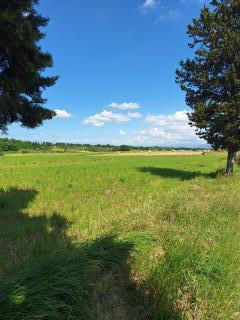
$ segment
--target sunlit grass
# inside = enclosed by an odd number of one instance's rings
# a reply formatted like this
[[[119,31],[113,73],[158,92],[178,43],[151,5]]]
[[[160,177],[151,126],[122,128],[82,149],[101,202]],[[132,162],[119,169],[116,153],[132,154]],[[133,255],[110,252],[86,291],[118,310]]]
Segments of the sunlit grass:
[[[240,241],[239,226],[240,199],[238,167],[234,177],[217,176],[215,172],[225,166],[225,154],[210,154],[206,156],[106,156],[85,156],[76,154],[38,155],[4,156],[0,158],[0,212],[0,277],[3,284],[0,302],[0,314],[4,311],[4,319],[231,319],[237,319],[240,310],[239,283],[240,276],[239,245]]]

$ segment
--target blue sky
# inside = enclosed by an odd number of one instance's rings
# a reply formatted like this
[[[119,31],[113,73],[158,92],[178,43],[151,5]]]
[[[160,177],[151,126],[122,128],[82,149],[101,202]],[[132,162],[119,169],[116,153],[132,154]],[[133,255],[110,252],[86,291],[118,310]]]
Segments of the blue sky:
[[[48,101],[47,106],[52,109],[57,110],[58,116],[37,129],[30,130],[14,125],[9,128],[9,137],[38,141],[57,141],[88,143],[101,143],[143,145],[196,146],[204,143],[195,136],[193,129],[189,128],[185,112],[187,108],[185,103],[184,94],[175,83],[175,70],[180,59],[184,59],[192,53],[187,47],[188,39],[186,33],[186,27],[193,17],[198,17],[201,6],[208,1],[194,0],[77,0],[62,1],[51,0],[40,0],[38,11],[50,18],[50,22],[45,30],[46,38],[41,42],[42,50],[51,52],[55,65],[45,73],[52,75],[58,74],[60,78],[55,86],[47,90],[44,94]]]

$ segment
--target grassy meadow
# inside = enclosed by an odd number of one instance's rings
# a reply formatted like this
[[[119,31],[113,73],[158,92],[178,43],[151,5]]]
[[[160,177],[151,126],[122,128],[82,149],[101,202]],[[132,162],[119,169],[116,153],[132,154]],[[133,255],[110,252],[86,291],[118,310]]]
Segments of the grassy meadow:
[[[211,153],[206,155],[180,156],[103,156],[81,155],[77,154],[38,154],[6,155],[0,157],[0,282],[0,319],[7,320],[61,320],[94,319],[107,320],[174,319],[217,320],[240,319],[240,262],[239,258],[240,242],[240,194],[239,190],[240,172],[236,165],[235,175],[230,178],[216,173],[225,167],[226,155],[222,153]]]

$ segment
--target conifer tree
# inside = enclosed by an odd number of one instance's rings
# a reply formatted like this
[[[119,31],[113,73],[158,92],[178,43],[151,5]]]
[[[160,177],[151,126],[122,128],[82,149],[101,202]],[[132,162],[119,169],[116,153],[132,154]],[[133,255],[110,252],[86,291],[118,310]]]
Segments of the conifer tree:
[[[231,174],[233,170],[234,155],[236,151],[240,150],[240,0],[212,0],[210,7],[204,6],[201,10],[200,17],[192,22],[188,27],[188,34],[192,41],[188,46],[194,50],[194,54],[193,58],[189,58],[185,61],[180,61],[180,67],[176,72],[176,81],[186,93],[186,103],[192,110],[188,115],[190,121],[190,125],[196,127],[196,132],[200,137],[204,139],[216,149],[228,149],[228,157],[226,169],[226,174]]]
[[[43,107],[46,101],[42,96],[42,91],[56,82],[57,77],[50,77],[41,75],[46,68],[52,66],[52,59],[49,53],[42,52],[39,42],[45,35],[40,29],[48,24],[48,20],[37,13],[36,8],[39,0],[0,0],[0,131],[6,132],[9,124],[17,122],[26,127],[33,128],[43,123],[43,120],[50,119],[55,115],[55,112]]]

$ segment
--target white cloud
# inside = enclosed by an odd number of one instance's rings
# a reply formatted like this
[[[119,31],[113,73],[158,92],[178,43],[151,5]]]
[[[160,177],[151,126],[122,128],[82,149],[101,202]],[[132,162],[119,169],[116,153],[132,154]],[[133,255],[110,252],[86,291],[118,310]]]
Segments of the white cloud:
[[[140,113],[138,112],[128,112],[127,114],[129,118],[131,118],[138,119],[142,117]]]
[[[141,143],[164,145],[175,145],[179,144],[183,145],[190,144],[200,144],[193,128],[189,126],[186,111],[178,111],[173,114],[167,115],[152,115],[150,114],[146,116],[145,121],[147,123],[155,126],[144,129],[138,132],[135,137],[136,140]]]
[[[149,123],[153,123],[159,126],[163,126],[170,123],[171,124],[175,123],[176,122],[183,123],[187,123],[188,121],[188,117],[186,111],[178,111],[173,114],[167,115],[154,115],[148,114],[145,119],[146,122]]]
[[[82,123],[92,125],[98,127],[102,126],[107,122],[113,121],[119,123],[131,121],[133,119],[141,118],[141,114],[138,112],[119,113],[111,111],[112,110],[103,110],[102,112],[89,117],[85,119]],[[133,102],[125,102],[120,104],[115,102],[110,103],[107,107],[124,111],[131,110],[139,109],[140,107],[139,103]]]
[[[64,110],[60,109],[56,109],[54,110],[56,114],[56,118],[70,118],[72,116],[71,113],[68,112]]]
[[[124,130],[120,129],[119,133],[121,136],[125,136],[126,134],[126,132]]]
[[[94,115],[87,118],[83,121],[83,124],[87,124],[92,125],[98,127],[102,126],[107,122],[113,121],[118,123],[127,122],[131,120],[129,116],[119,113],[113,113],[112,111],[104,110],[101,113],[97,114]]]
[[[182,18],[182,13],[176,8],[171,8],[164,6],[160,0],[145,0],[145,1],[139,8],[139,9],[142,13],[146,13],[151,9],[159,9],[155,11],[158,13],[158,17],[155,19],[155,23],[162,22],[173,22],[181,18]],[[206,0],[178,0],[182,3],[184,3],[187,1],[208,1]]]
[[[198,146],[201,144],[206,144],[203,140],[199,140],[198,136],[195,133],[195,128],[190,127],[188,123],[189,122],[186,110],[178,111],[174,113],[165,115],[163,114],[149,114],[144,117],[138,112],[117,113],[112,110],[103,110],[102,112],[91,116],[85,119],[82,123],[98,127],[105,126],[103,125],[110,122],[121,123],[129,122],[132,120],[142,118],[142,123],[145,123],[145,128],[140,129],[132,133],[126,133],[124,129],[119,129],[117,137],[111,134],[111,140],[107,139],[105,142],[117,144],[121,143],[137,145],[148,145],[171,146]]]
[[[164,2],[166,2],[166,6],[163,5],[161,0],[144,0],[144,1],[139,7],[140,12],[145,13],[149,12],[151,9],[151,12],[154,8],[156,12],[160,15],[155,19],[155,23],[162,22],[173,22],[182,18],[184,14],[181,11],[181,7],[179,7],[179,5],[187,5],[191,3],[194,3],[200,6],[206,5],[210,5],[211,1],[212,0],[178,0],[179,4],[178,5],[178,7],[172,7],[167,6],[167,1]]]
[[[142,3],[143,4],[139,6],[139,10],[143,13],[145,13],[150,10],[155,9],[157,7],[162,7],[161,2],[160,0],[146,0]]]
[[[168,132],[163,130],[163,129],[157,127],[153,127],[145,130],[141,130],[138,135],[138,139],[144,141],[151,139],[149,138],[155,139],[159,139],[162,141],[170,140],[174,137],[173,136],[172,134]]]
[[[114,109],[123,110],[128,110],[139,109],[140,107],[140,105],[138,103],[134,102],[127,102],[119,104],[115,102],[113,102],[108,106]]]
[[[145,1],[142,6],[144,8],[152,8],[156,7],[157,3],[157,1],[155,0],[145,0]]]

